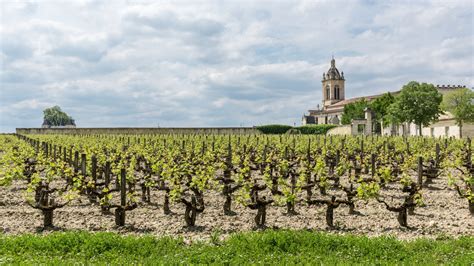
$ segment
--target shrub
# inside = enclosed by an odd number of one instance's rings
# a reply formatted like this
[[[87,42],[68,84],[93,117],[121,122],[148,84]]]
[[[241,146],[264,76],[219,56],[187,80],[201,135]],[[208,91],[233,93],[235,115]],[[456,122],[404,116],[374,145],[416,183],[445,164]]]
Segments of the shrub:
[[[331,129],[337,126],[335,125],[322,124],[318,125],[308,125],[297,127],[293,127],[286,125],[278,125],[274,124],[276,125],[266,125],[255,127],[264,134],[320,134],[325,134]]]
[[[283,134],[287,132],[288,130],[292,128],[292,127],[293,126],[273,124],[275,125],[269,125],[257,126],[256,128],[264,134]]]
[[[299,130],[301,133],[302,134],[325,134],[331,129],[336,127],[336,125],[326,124],[322,124],[318,125],[307,125],[294,128],[295,129]]]

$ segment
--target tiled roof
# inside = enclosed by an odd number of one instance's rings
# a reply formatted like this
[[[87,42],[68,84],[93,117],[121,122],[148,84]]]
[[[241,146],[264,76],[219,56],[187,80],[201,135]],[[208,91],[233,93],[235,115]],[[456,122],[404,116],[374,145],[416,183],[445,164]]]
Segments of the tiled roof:
[[[326,107],[328,109],[343,107],[348,104],[351,103],[357,102],[358,101],[364,99],[368,101],[378,98],[384,95],[385,93],[383,94],[371,95],[367,96],[357,97],[346,99],[338,102]],[[395,95],[399,93],[401,91],[397,91],[393,92],[389,92],[393,95]]]

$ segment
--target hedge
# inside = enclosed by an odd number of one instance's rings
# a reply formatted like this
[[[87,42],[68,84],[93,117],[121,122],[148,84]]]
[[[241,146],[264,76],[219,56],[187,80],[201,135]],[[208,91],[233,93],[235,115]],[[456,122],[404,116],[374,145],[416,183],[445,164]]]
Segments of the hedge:
[[[297,127],[294,128],[298,130],[302,133],[300,134],[325,134],[331,129],[337,127],[336,125],[326,124],[321,124],[319,125],[308,125]]]
[[[273,125],[267,125],[259,126],[255,127],[264,134],[283,134],[290,129],[294,127],[286,125],[285,125],[271,124]]]
[[[297,130],[302,134],[325,134],[327,133],[329,129],[336,127],[336,125],[329,125],[325,124],[315,125],[307,125],[298,127],[294,127],[287,125],[282,125],[275,124],[271,125],[266,125],[255,127],[264,134],[285,134],[288,130],[293,129]]]

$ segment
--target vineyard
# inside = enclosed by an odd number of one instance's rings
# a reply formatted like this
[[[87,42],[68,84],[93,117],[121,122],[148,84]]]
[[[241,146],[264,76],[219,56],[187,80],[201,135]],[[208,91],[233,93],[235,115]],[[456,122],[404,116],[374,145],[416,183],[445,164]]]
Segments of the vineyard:
[[[441,139],[414,137],[353,137],[309,135],[164,135],[0,135],[0,217],[3,233],[13,234],[54,229],[58,230],[81,229],[93,231],[110,231],[177,235],[205,238],[218,232],[223,234],[267,228],[308,229],[371,235],[391,234],[404,238],[445,236],[474,235],[474,171],[470,139]]]

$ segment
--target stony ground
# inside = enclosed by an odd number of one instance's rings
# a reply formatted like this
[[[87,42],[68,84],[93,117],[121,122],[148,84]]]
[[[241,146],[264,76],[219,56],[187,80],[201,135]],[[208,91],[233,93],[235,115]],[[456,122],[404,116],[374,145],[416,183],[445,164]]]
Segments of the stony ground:
[[[285,207],[270,206],[267,213],[267,226],[271,228],[305,229],[312,230],[326,230],[338,234],[348,233],[371,236],[392,235],[402,239],[411,239],[421,237],[434,238],[448,236],[474,235],[474,217],[469,213],[466,200],[459,198],[455,191],[447,187],[447,179],[437,179],[431,187],[423,190],[425,207],[416,207],[415,215],[409,216],[408,221],[411,228],[400,228],[396,219],[396,213],[386,210],[383,205],[373,200],[367,202],[361,201],[357,202],[356,209],[362,214],[358,215],[348,215],[348,210],[346,206],[342,206],[335,211],[335,222],[338,228],[330,230],[326,228],[325,217],[325,206],[308,206],[303,202],[298,204],[296,209],[299,214],[294,216],[287,216]],[[188,241],[200,239],[208,239],[214,234],[224,237],[234,232],[255,230],[254,225],[254,218],[256,211],[241,206],[234,202],[233,209],[238,215],[233,216],[225,216],[222,211],[223,197],[216,192],[205,193],[206,207],[203,213],[199,214],[196,222],[197,226],[189,229],[184,226],[184,208],[182,204],[174,202],[171,206],[172,214],[166,216],[162,210],[163,193],[158,191],[152,191],[152,204],[141,204],[137,209],[127,212],[126,222],[127,226],[120,228],[115,227],[114,216],[102,214],[99,206],[90,205],[85,197],[78,199],[61,209],[56,210],[54,214],[54,223],[58,230],[70,230],[111,231],[134,234],[148,233],[159,236],[167,235],[174,236],[181,236]],[[25,185],[17,180],[13,185],[6,187],[0,187],[0,232],[7,234],[32,233],[39,232],[42,224],[42,216],[40,211],[34,209],[25,203],[24,199]],[[388,195],[392,193],[390,187],[385,193],[388,202],[401,202],[397,197],[392,199]]]

